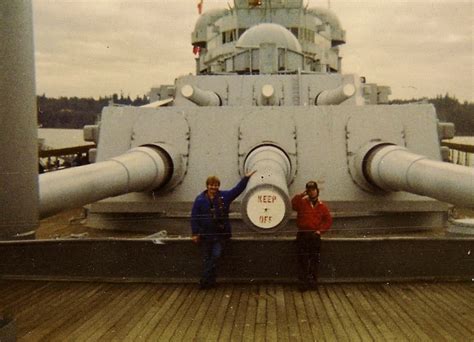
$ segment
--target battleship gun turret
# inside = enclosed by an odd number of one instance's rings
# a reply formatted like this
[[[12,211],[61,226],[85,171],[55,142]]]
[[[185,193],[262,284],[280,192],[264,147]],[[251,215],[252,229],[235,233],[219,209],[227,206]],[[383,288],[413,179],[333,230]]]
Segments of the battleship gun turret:
[[[39,209],[40,217],[46,217],[66,209],[76,208],[106,198],[134,192],[157,190],[173,183],[182,168],[179,157],[174,156],[169,147],[158,144],[150,144],[134,148],[121,155],[99,163],[44,174],[40,175],[39,182],[40,205]]]
[[[365,78],[350,74],[342,74],[339,46],[345,43],[345,32],[334,13],[326,9],[304,7],[302,1],[259,1],[235,0],[233,8],[203,12],[192,34],[192,43],[196,56],[196,75],[179,76],[173,85],[162,85],[152,89],[149,97],[154,106],[134,107],[107,106],[102,112],[100,124],[92,138],[98,145],[96,165],[45,175],[40,178],[41,216],[48,215],[62,208],[93,202],[88,208],[88,225],[101,228],[147,230],[166,229],[168,234],[187,235],[191,205],[196,195],[203,190],[206,177],[215,173],[222,179],[222,188],[229,188],[248,170],[257,170],[243,195],[233,205],[230,216],[235,231],[245,234],[291,232],[294,227],[290,198],[302,190],[309,179],[320,182],[322,198],[336,214],[334,224],[337,229],[370,229],[374,227],[391,230],[443,226],[446,221],[447,202],[474,207],[474,170],[443,162],[440,140],[453,136],[453,130],[442,129],[433,106],[428,104],[387,105],[388,87],[365,82]]]

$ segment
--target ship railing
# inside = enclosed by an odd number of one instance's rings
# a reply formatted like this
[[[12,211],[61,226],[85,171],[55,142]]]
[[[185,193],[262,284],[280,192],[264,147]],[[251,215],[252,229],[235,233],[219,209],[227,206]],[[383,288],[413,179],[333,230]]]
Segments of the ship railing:
[[[70,167],[84,165],[89,164],[89,151],[97,146],[94,144],[89,144],[87,145],[77,146],[64,148],[39,150],[38,154],[39,160],[39,172],[42,173],[59,170]]]
[[[442,141],[442,146],[445,146],[449,148],[449,158],[450,162],[459,165],[474,167],[474,145],[472,144],[461,143],[445,141]]]

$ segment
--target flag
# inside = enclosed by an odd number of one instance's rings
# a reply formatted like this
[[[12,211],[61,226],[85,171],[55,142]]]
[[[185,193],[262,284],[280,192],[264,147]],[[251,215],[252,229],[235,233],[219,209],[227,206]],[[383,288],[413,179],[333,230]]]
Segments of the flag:
[[[201,14],[202,12],[203,0],[198,0],[197,9],[198,7],[198,13]]]

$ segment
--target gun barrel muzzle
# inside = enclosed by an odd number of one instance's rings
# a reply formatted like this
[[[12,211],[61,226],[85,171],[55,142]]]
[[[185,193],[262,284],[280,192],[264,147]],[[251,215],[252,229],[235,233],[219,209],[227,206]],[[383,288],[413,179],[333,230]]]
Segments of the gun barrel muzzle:
[[[356,89],[354,85],[350,83],[348,83],[334,89],[325,90],[318,94],[315,100],[315,105],[335,105],[339,104],[353,96],[355,93]]]
[[[252,227],[256,228],[260,231],[267,232],[273,231],[284,225],[287,221],[291,213],[291,208],[288,190],[288,183],[291,172],[291,165],[288,156],[280,149],[274,146],[268,145],[262,145],[249,153],[244,164],[244,170],[256,170],[256,172],[249,181],[242,202],[241,210],[244,221]]]

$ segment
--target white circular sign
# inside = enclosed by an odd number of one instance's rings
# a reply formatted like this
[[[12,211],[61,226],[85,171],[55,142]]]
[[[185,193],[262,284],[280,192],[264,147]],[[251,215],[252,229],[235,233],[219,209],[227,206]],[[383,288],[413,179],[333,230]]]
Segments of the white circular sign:
[[[252,193],[248,199],[246,210],[247,216],[252,223],[256,226],[263,229],[270,229],[275,227],[282,222],[285,216],[286,207],[283,199],[279,192],[276,191],[269,188],[258,190]]]

